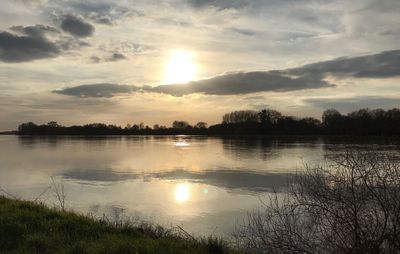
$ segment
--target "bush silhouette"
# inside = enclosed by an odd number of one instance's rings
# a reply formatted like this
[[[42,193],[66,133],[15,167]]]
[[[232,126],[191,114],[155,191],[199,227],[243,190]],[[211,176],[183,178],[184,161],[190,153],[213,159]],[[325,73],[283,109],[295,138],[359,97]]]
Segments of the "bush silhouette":
[[[235,234],[238,246],[247,251],[269,253],[400,253],[400,175],[399,158],[391,155],[375,152],[359,152],[349,151],[337,157],[332,158],[327,167],[307,167],[305,172],[298,174],[289,185],[289,190],[287,194],[275,194],[264,205],[263,209],[255,211],[249,215],[246,223],[240,227]]]

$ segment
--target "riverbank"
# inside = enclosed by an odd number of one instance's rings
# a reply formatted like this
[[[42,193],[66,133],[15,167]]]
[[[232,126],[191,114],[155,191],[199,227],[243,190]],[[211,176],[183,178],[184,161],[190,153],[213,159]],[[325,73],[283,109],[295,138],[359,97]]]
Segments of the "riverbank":
[[[196,239],[188,235],[182,230],[167,230],[163,228],[142,223],[138,224],[131,222],[111,222],[106,219],[97,219],[67,211],[51,208],[39,203],[12,199],[0,195],[0,253],[7,253],[232,253],[225,242],[219,239],[212,238]]]

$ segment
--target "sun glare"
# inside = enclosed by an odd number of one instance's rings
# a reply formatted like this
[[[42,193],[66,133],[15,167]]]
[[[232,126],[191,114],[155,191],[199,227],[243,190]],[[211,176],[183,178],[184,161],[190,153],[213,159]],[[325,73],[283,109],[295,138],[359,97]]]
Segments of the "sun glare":
[[[197,66],[194,61],[193,53],[189,51],[181,49],[171,51],[168,62],[166,66],[165,74],[165,78],[164,82],[167,84],[177,84],[186,83],[196,78]]]
[[[190,196],[190,190],[188,185],[184,183],[180,183],[182,184],[178,184],[175,189],[175,200],[180,203],[182,203],[188,200]]]

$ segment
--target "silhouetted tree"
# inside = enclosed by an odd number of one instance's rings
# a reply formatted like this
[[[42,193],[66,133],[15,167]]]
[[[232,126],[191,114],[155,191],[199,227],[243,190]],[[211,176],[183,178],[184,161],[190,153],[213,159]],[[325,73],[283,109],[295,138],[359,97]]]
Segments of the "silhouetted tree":
[[[47,126],[55,128],[60,127],[62,127],[55,121],[51,121],[47,123]]]
[[[261,122],[261,123],[266,124],[275,124],[282,116],[283,115],[279,112],[275,110],[269,109],[262,109],[258,114],[259,118]]]
[[[32,122],[27,122],[29,123],[24,123],[19,125],[18,130],[19,133],[22,134],[35,134],[39,126]]]
[[[272,135],[316,135],[320,134],[341,135],[400,135],[400,109],[394,108],[386,111],[382,109],[377,109],[371,110],[366,108],[351,112],[346,115],[343,115],[335,109],[329,109],[323,112],[322,119],[322,123],[317,119],[308,117],[304,118],[298,118],[291,116],[284,116],[280,112],[269,109],[264,109],[259,112],[248,110],[234,111],[223,115],[223,119],[222,124],[213,125],[207,128],[207,123],[203,122],[198,122],[193,128],[187,121],[174,121],[171,128],[155,124],[152,128],[142,123],[133,125],[127,124],[124,128],[114,125],[109,125],[102,123],[93,123],[80,126],[72,126],[68,127],[62,126],[54,121],[40,125],[30,122],[19,125],[17,134],[26,135],[110,135],[126,134],[129,135],[133,134],[144,135],[157,134],[164,135],[187,134],[195,134],[204,135],[208,134],[249,135],[257,135],[261,134]]]
[[[207,128],[207,124],[208,123],[204,122],[201,121],[197,123],[194,127],[199,129],[203,129]]]
[[[189,126],[188,122],[184,121],[177,121],[177,120],[173,122],[172,127],[172,128],[177,129],[184,129],[189,127],[190,125]]]
[[[258,112],[251,110],[241,110],[239,111],[234,111],[230,113],[225,114],[223,117],[222,123],[226,124],[237,123],[255,122],[259,122]]]

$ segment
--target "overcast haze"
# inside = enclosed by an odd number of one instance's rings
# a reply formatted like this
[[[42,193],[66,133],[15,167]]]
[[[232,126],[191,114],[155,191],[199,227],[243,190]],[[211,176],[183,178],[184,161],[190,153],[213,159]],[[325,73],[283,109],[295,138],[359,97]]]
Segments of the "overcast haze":
[[[317,0],[137,0],[112,1],[2,0],[0,5],[0,130],[14,129],[22,122],[32,121],[38,123],[53,121],[66,125],[102,122],[123,125],[142,122],[151,126],[156,123],[170,125],[173,120],[202,121],[212,124],[220,122],[222,114],[234,110],[272,108],[288,115],[321,117],[322,110],[333,107],[344,113],[363,107],[378,108],[399,107],[400,97],[400,0],[325,1]],[[193,69],[187,68],[186,60]]]

